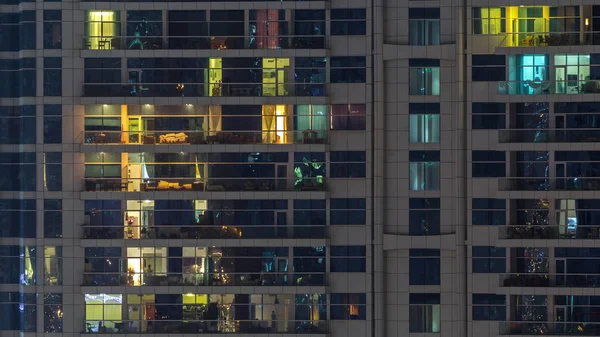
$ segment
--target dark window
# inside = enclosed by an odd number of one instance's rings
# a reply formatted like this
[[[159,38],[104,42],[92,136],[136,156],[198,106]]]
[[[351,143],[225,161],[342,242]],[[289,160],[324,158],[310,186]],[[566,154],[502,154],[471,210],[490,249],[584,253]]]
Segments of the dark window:
[[[505,81],[506,76],[505,61],[505,55],[500,55],[491,54],[489,55],[472,55],[472,82],[483,81]]]
[[[366,130],[366,104],[335,104],[331,106],[331,130]]]
[[[0,284],[36,285],[37,270],[36,260],[36,246],[4,246],[0,246],[0,261],[2,261],[2,268],[0,268]]]
[[[299,49],[314,48],[323,48],[325,35],[326,37],[326,29],[325,10],[294,10],[294,32],[296,36],[296,40],[295,47]]]
[[[366,320],[366,294],[362,293],[330,293],[330,305],[331,320]]]
[[[21,59],[0,59],[0,78],[6,83],[12,84],[0,86],[0,97],[12,98],[23,97],[36,97],[36,63],[35,58],[25,58]]]
[[[330,246],[330,272],[366,272],[366,246]]]
[[[36,191],[36,152],[22,152],[18,153],[2,152],[0,155],[0,170],[3,174],[0,175],[0,191]]]
[[[0,42],[0,51],[16,51],[30,49],[35,49],[36,45],[36,11],[23,11],[21,12],[12,12],[0,13]]]
[[[43,33],[43,44],[45,49],[62,49],[62,14],[61,10],[44,10],[43,15],[44,20],[43,25],[44,30]]]
[[[62,152],[49,152],[44,154],[45,173],[44,180],[44,191],[62,191]]]
[[[504,248],[489,246],[472,246],[472,273],[504,273],[506,270],[506,249]]]
[[[436,333],[440,333],[440,294],[430,293],[409,293],[409,332],[413,333],[417,332],[424,333],[422,332]]]
[[[341,9],[331,9],[331,35],[366,35],[366,9],[362,8],[355,9],[347,8]]]
[[[362,198],[343,198],[339,199],[333,198],[330,201],[330,225],[366,225],[366,199]]]
[[[44,144],[58,144],[62,143],[62,105],[44,105]]]
[[[472,294],[472,312],[473,320],[502,321],[506,321],[506,295],[488,294]]]
[[[44,238],[62,238],[62,200],[58,199],[44,199]]]
[[[0,144],[35,144],[36,140],[36,128],[35,105],[28,105],[26,106],[0,106]]]
[[[440,235],[440,199],[436,198],[409,198],[409,234],[417,236],[430,235]]]
[[[330,154],[331,169],[330,174],[330,178],[362,178],[366,177],[366,153],[363,151],[331,151]]]
[[[63,329],[63,301],[61,293],[44,293],[44,333],[62,333]]]
[[[331,60],[330,79],[331,83],[366,83],[366,57],[360,56],[346,56],[344,57],[331,57],[330,62]]]
[[[506,225],[506,199],[477,198],[473,198],[472,203],[472,225]]]
[[[44,57],[44,96],[62,96],[62,61],[60,57]]]
[[[440,45],[440,8],[409,8],[409,45]]]
[[[36,323],[37,319],[36,314],[36,301],[37,293],[0,292],[0,310],[3,319],[0,322],[0,331],[7,331],[36,332]]]
[[[505,103],[472,103],[472,129],[504,129],[506,125],[505,117],[506,111]]]
[[[503,151],[486,151],[472,150],[472,178],[491,177],[506,177],[506,153]]]
[[[32,199],[2,199],[0,202],[0,237],[25,238],[36,238],[36,201]]]
[[[409,254],[410,254],[409,265],[409,285],[440,285],[440,249],[410,249]]]

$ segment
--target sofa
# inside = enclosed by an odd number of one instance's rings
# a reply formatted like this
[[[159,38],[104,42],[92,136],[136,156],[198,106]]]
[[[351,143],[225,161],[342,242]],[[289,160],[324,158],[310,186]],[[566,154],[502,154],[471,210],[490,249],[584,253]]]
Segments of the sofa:
[[[172,133],[164,134],[159,136],[159,142],[160,144],[171,143],[187,143],[188,136],[185,133],[182,132],[178,133]]]

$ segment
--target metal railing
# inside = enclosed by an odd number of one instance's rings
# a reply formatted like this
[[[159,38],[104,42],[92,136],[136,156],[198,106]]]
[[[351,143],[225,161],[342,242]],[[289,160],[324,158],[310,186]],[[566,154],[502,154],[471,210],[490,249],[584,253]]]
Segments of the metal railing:
[[[498,81],[498,95],[536,95],[559,94],[591,94],[600,93],[600,80],[560,80],[556,81],[544,80],[516,81]]]
[[[199,225],[184,226],[166,225],[152,226],[148,228],[139,226],[100,226],[86,225],[82,226],[84,239],[127,239],[131,240],[146,239],[239,239],[280,238],[327,238],[326,226],[265,226],[243,225],[239,226],[217,225]]]
[[[300,334],[324,334],[328,333],[329,329],[328,321],[310,320],[245,320],[207,319],[201,320],[139,320],[85,320],[86,329],[84,333],[116,334],[123,333],[168,333],[187,334],[242,333],[265,334],[289,333]]]
[[[204,191],[210,191],[214,192],[223,191],[326,191],[326,186],[324,178],[305,178],[294,181],[287,178],[204,178],[202,179],[194,178],[89,178],[84,178],[84,182],[83,191],[90,192],[160,192],[193,191],[199,192]]]
[[[162,145],[193,144],[325,144],[327,139],[327,130],[297,130],[244,131],[178,130],[171,131],[83,131],[83,144],[131,144]]]
[[[238,49],[325,49],[328,45],[326,36],[304,35],[280,35],[276,36],[167,36],[169,37],[158,36],[87,36],[83,38],[83,49],[88,50],[134,50],[187,49],[213,50]]]
[[[597,287],[600,286],[600,274],[578,274],[568,273],[559,274],[537,273],[512,273],[510,274],[503,274],[499,275],[500,281],[500,286],[505,287],[560,287],[583,288]]]
[[[326,83],[253,83],[83,83],[83,97],[183,97],[187,96],[192,97],[288,97],[292,96],[311,97],[322,97],[326,96]]]
[[[127,272],[115,273],[106,272],[102,273],[98,272],[83,272],[83,286],[326,286],[326,273],[269,273],[263,272],[229,273],[161,273],[131,273]]]
[[[498,137],[499,143],[550,143],[583,142],[600,142],[600,129],[585,129],[507,129],[499,130]]]
[[[499,227],[499,238],[502,239],[600,239],[600,225],[578,225],[574,227],[564,226],[535,225],[515,226],[503,226]]]
[[[492,40],[498,37],[502,38],[496,46],[499,47],[536,47],[559,46],[595,45],[600,44],[600,35],[596,32],[520,32],[518,33],[506,33],[495,35],[489,35]]]
[[[573,177],[557,178],[536,178],[514,177],[508,178],[500,178],[498,188],[502,191],[585,191],[591,191],[600,190],[600,178]]]
[[[505,322],[499,322],[500,326],[500,335],[549,335],[572,336],[596,336],[600,335],[600,323],[592,322],[561,322],[531,321],[509,321]]]

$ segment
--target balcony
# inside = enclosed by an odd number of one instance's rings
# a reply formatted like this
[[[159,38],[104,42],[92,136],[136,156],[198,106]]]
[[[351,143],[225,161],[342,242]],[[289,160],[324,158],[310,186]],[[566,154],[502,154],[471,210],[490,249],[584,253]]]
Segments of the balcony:
[[[499,228],[499,238],[502,239],[579,239],[600,239],[600,225],[589,225],[587,226],[577,225],[573,227],[569,226],[551,226],[538,225],[534,226],[508,226]]]
[[[83,286],[326,286],[326,280],[325,273],[279,273],[269,272],[247,273],[174,273],[158,274],[127,272],[121,273],[109,273],[85,272],[83,275]]]
[[[584,142],[600,142],[600,129],[507,129],[503,130],[499,130],[498,137],[499,143],[561,143]]]
[[[600,323],[590,322],[556,322],[534,321],[514,321],[510,322],[499,322],[500,326],[500,335],[542,335],[565,336],[596,336],[600,335]]]
[[[134,144],[139,145],[176,145],[221,144],[262,144],[266,145],[275,144],[325,144],[327,140],[327,130],[321,130],[318,131],[308,130],[299,131],[291,130],[247,131],[214,131],[208,130],[204,131],[190,130],[175,130],[173,131],[84,131],[82,135],[84,144],[109,144],[130,145]]]
[[[275,84],[253,83],[222,83],[219,82],[215,83],[137,83],[133,84],[129,83],[83,83],[83,97],[90,97],[206,97],[291,97],[295,96],[302,97],[322,97],[326,96],[326,83],[279,83]]]
[[[489,41],[493,41],[496,43],[496,47],[533,47],[572,46],[595,45],[600,44],[600,35],[596,32],[524,32],[520,33],[509,33],[494,35],[487,35]]]
[[[593,191],[600,190],[600,178],[572,177],[574,178],[532,178],[513,177],[509,178],[500,178],[498,188],[501,191]]]
[[[546,273],[540,274],[521,273],[517,274],[504,274],[500,275],[500,285],[503,287],[558,287],[581,288],[595,288],[600,286],[600,274],[569,274],[565,273],[561,274],[550,274]]]
[[[242,333],[259,334],[327,334],[329,330],[328,321],[310,320],[279,320],[275,321],[269,320],[227,320],[223,319],[217,320],[206,319],[198,320],[193,319],[187,320],[145,320],[102,320],[104,321],[90,320],[86,321],[86,333],[117,334],[146,333],[157,334],[214,334],[233,333],[238,334]]]
[[[84,50],[159,50],[163,49],[180,50],[226,50],[231,49],[235,50],[250,49],[325,49],[328,45],[326,36],[279,35],[279,36],[172,36],[165,37],[161,36],[152,37],[148,36],[90,36],[84,37],[82,46]]]
[[[326,226],[264,226],[242,225],[238,226],[218,225],[204,225],[198,224],[191,226],[155,225],[147,228],[139,226],[98,226],[86,225],[82,226],[84,239],[102,239],[106,240],[121,239],[129,240],[148,239],[264,239],[279,239],[292,238],[296,239],[305,238],[327,238]]]
[[[560,94],[593,94],[600,93],[600,80],[580,80],[564,81],[498,81],[498,95],[537,95]]]
[[[101,178],[84,178],[84,192],[175,192],[179,191],[198,192],[243,191],[326,191],[325,178],[303,178],[294,182],[286,178],[207,178],[203,179],[193,178],[153,178],[149,179]],[[139,186],[139,191],[135,187]]]

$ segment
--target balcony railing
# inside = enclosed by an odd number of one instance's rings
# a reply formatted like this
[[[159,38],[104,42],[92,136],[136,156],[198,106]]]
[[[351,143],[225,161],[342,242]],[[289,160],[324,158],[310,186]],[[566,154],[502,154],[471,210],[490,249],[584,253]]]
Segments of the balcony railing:
[[[90,50],[151,50],[170,49],[174,50],[181,49],[199,49],[204,50],[211,49],[215,50],[236,49],[323,49],[327,47],[326,36],[304,35],[280,35],[278,36],[171,36],[165,37],[161,36],[157,37],[143,36],[89,36],[83,38],[83,49]]]
[[[225,273],[170,273],[157,274],[128,272],[116,273],[85,272],[83,275],[83,286],[326,286],[326,280],[325,273],[277,273],[269,272]]]
[[[498,81],[498,95],[536,95],[559,94],[591,94],[600,93],[600,80],[574,80],[570,81],[564,80],[559,81]]]
[[[600,43],[600,34],[593,32],[540,32],[524,33],[508,33],[496,35],[490,35],[490,39],[502,40],[496,47],[536,47],[559,46],[595,45]]]
[[[182,226],[169,225],[153,226],[148,228],[137,226],[99,226],[83,225],[83,239],[127,239],[131,240],[144,239],[229,239],[290,238],[327,238],[326,226],[265,226],[243,225],[239,226],[213,225],[204,225]]]
[[[572,177],[574,178],[530,178],[512,177],[510,178],[500,178],[498,188],[502,191],[585,191],[591,191],[600,190],[600,178]]]
[[[292,96],[311,97],[322,97],[326,96],[326,85],[321,83],[230,83],[124,83],[83,83],[83,96],[88,97],[204,97],[288,97]]]
[[[600,323],[592,322],[556,322],[534,321],[513,321],[509,322],[499,322],[500,326],[500,335],[549,335],[572,336],[596,336],[600,335]]]
[[[500,274],[500,285],[504,287],[552,287],[593,288],[600,286],[600,274],[569,274],[565,273],[561,274],[533,273],[516,273],[512,274]]]
[[[578,225],[574,227],[566,226],[561,226],[535,225],[533,226],[511,226],[499,227],[499,238],[502,239],[600,239],[600,225]]]
[[[548,143],[593,142],[600,142],[600,129],[507,129],[503,130],[499,130],[498,137],[499,143]]]
[[[274,321],[270,320],[228,320],[224,319],[216,320],[209,319],[197,320],[147,320],[105,320],[101,321],[93,320],[89,320],[85,321],[86,327],[85,333],[118,334],[135,333],[160,333],[187,334],[221,334],[225,333],[280,334],[326,334],[329,330],[328,321],[311,320],[278,320]]]
[[[305,130],[301,131],[291,130],[247,131],[205,131],[176,130],[172,131],[83,131],[83,144],[138,144],[155,145],[198,144],[325,144],[327,139],[327,130],[321,130],[317,131],[311,130]]]
[[[84,178],[84,191],[89,192],[139,192],[133,187],[139,185],[139,191],[144,192],[160,192],[193,191],[197,192],[206,191],[218,192],[219,191],[325,191],[326,189],[324,178],[304,178],[300,181],[293,182],[287,178],[206,178],[202,179],[194,178],[151,178],[147,179],[133,178],[128,179],[124,178]]]

